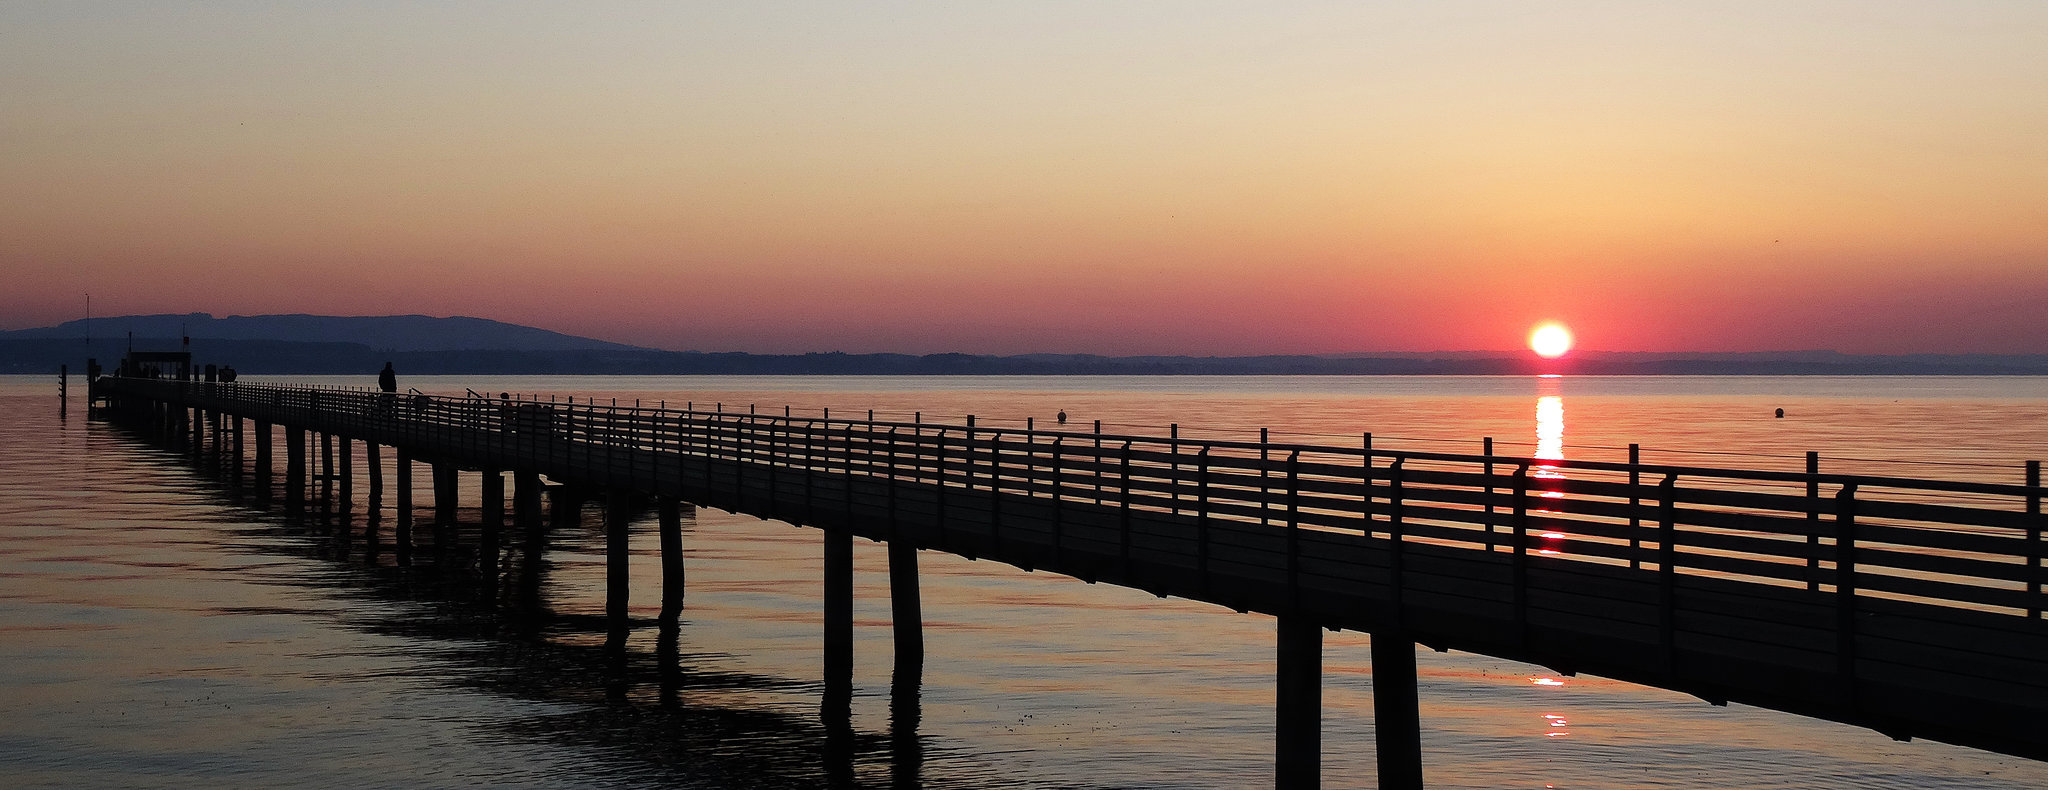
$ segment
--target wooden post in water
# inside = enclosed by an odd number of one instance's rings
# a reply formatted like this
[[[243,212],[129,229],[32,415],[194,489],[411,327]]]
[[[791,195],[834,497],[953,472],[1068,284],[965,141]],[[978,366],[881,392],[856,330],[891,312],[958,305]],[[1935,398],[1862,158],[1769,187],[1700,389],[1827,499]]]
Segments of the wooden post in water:
[[[395,457],[394,480],[396,484],[395,521],[394,541],[401,559],[408,555],[412,544],[412,529],[414,517],[412,459],[411,453],[403,447],[395,447]]]
[[[1275,786],[1281,790],[1311,789],[1320,787],[1320,679],[1322,664],[1322,628],[1299,614],[1281,615],[1277,620],[1277,641]],[[1374,666],[1376,691],[1378,669]]]
[[[560,485],[549,489],[550,509],[550,525],[555,528],[573,528],[581,525],[581,509],[584,501],[582,493],[576,489],[565,485]]]
[[[60,419],[68,418],[68,365],[60,363],[60,385],[59,389],[60,399]]]
[[[501,533],[504,517],[504,477],[502,471],[488,468],[481,471],[480,517],[481,521],[478,567],[487,581],[496,579],[501,542]]]
[[[821,707],[821,716],[828,725],[844,724],[850,719],[853,660],[853,600],[852,533],[843,527],[829,527],[824,530],[823,582],[824,586],[823,647],[824,698]]]
[[[374,441],[365,441],[365,450],[369,489],[368,495],[369,503],[368,509],[373,513],[381,507],[384,483],[380,445]]]
[[[535,529],[543,523],[541,506],[542,502],[542,487],[538,473],[531,470],[515,470],[514,475],[514,524],[523,529]]]
[[[608,494],[605,510],[607,560],[606,567],[606,607],[608,644],[623,648],[623,641],[629,628],[628,611],[630,584],[629,541],[630,501],[626,492],[614,490]]]
[[[1371,665],[1375,732],[1379,785],[1382,790],[1420,790],[1423,786],[1419,717],[1419,701],[1415,644],[1396,629],[1371,635]]]
[[[335,459],[334,436],[331,432],[319,432],[320,461],[318,494],[321,501],[321,509],[324,514],[332,509],[335,496]]]
[[[441,536],[443,530],[453,525],[457,518],[459,479],[459,472],[452,463],[444,461],[432,464],[432,475],[434,483],[434,503],[435,513],[434,524],[437,538]]]
[[[662,497],[657,502],[659,536],[662,566],[661,595],[661,621],[664,627],[673,628],[678,621],[684,600],[685,567],[681,533],[681,502],[674,497]]]
[[[295,426],[287,426],[285,432],[286,458],[286,503],[288,510],[295,513],[301,510],[304,504],[306,475],[305,442],[305,429]]]
[[[338,466],[339,509],[344,514],[352,513],[353,497],[353,440],[345,435],[337,435],[339,455]]]
[[[916,672],[923,665],[924,649],[922,635],[921,606],[917,567],[917,547],[906,540],[898,539],[888,542],[888,563],[896,672],[900,676],[907,672]]]
[[[230,415],[230,429],[232,441],[232,454],[234,474],[238,478],[242,475],[244,466],[246,462],[245,421],[241,415]]]
[[[271,423],[258,420],[256,424],[257,437],[255,471],[259,496],[267,498],[271,493],[274,460],[273,459],[273,431]]]

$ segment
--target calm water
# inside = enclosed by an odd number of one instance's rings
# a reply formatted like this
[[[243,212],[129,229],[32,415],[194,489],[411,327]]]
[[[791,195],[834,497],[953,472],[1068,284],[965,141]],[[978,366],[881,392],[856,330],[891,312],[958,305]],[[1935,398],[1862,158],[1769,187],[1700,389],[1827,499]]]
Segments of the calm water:
[[[1236,788],[1271,784],[1272,619],[927,552],[921,559],[928,660],[912,706],[893,712],[884,553],[880,544],[858,543],[855,738],[842,745],[820,728],[818,532],[704,509],[685,521],[689,574],[685,620],[673,645],[658,638],[658,552],[649,517],[634,526],[635,629],[622,662],[602,650],[602,535],[591,529],[553,531],[544,554],[512,552],[496,589],[423,550],[409,567],[326,524],[292,522],[207,464],[74,413],[61,422],[49,378],[0,378],[0,785],[11,787],[818,787]],[[1064,408],[1072,426],[1125,430],[1179,423],[1188,436],[1254,436],[1262,426],[1284,440],[1354,443],[1370,430],[1377,446],[1475,450],[1484,435],[1516,454],[1542,450],[1576,458],[1619,458],[1638,441],[1647,460],[1799,468],[1803,451],[1821,451],[1825,467],[2017,481],[2021,460],[2048,456],[2048,378],[1065,378],[1019,379],[411,377],[402,383],[432,392],[504,391],[818,413],[947,418],[973,413],[985,424],[1047,423]],[[2048,786],[2048,766],[1737,706],[1721,709],[1681,695],[1464,654],[1420,654],[1427,777],[1435,788],[2035,788]],[[1370,787],[1374,779],[1367,637],[1343,632],[1326,640],[1325,785]]]

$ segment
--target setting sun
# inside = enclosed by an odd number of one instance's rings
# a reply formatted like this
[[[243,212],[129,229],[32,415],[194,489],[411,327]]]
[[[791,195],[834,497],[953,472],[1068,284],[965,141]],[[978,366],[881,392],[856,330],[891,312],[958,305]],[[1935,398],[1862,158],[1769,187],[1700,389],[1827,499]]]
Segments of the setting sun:
[[[1563,325],[1553,321],[1537,325],[1531,332],[1528,339],[1529,348],[1542,358],[1552,359],[1559,358],[1571,349],[1573,342],[1572,333]]]

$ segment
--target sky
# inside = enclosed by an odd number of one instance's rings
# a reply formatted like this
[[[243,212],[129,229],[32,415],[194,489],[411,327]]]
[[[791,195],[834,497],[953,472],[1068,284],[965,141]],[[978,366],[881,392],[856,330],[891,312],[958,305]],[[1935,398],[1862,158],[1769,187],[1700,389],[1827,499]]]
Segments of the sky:
[[[77,1],[0,3],[0,330],[50,325],[94,313],[472,315],[657,348],[765,352],[1245,354],[1515,349],[1540,320],[1568,323],[1583,349],[1626,351],[1836,350],[1863,353],[2048,353],[2048,2],[1927,2],[1086,2],[144,3]]]

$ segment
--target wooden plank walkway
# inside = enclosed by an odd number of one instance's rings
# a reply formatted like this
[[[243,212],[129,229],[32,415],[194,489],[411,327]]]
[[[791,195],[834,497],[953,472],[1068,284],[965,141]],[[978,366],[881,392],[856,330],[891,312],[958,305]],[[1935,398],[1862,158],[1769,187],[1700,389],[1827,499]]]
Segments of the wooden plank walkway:
[[[1870,727],[1895,737],[1921,737],[2048,760],[2048,640],[2038,464],[2026,485],[1592,462],[933,424],[437,397],[240,384],[102,378],[96,392],[119,402],[169,404],[404,448],[418,459],[486,470],[536,472],[572,487],[639,492],[974,557],[1348,629],[1398,633],[1433,648],[1462,650]]]

